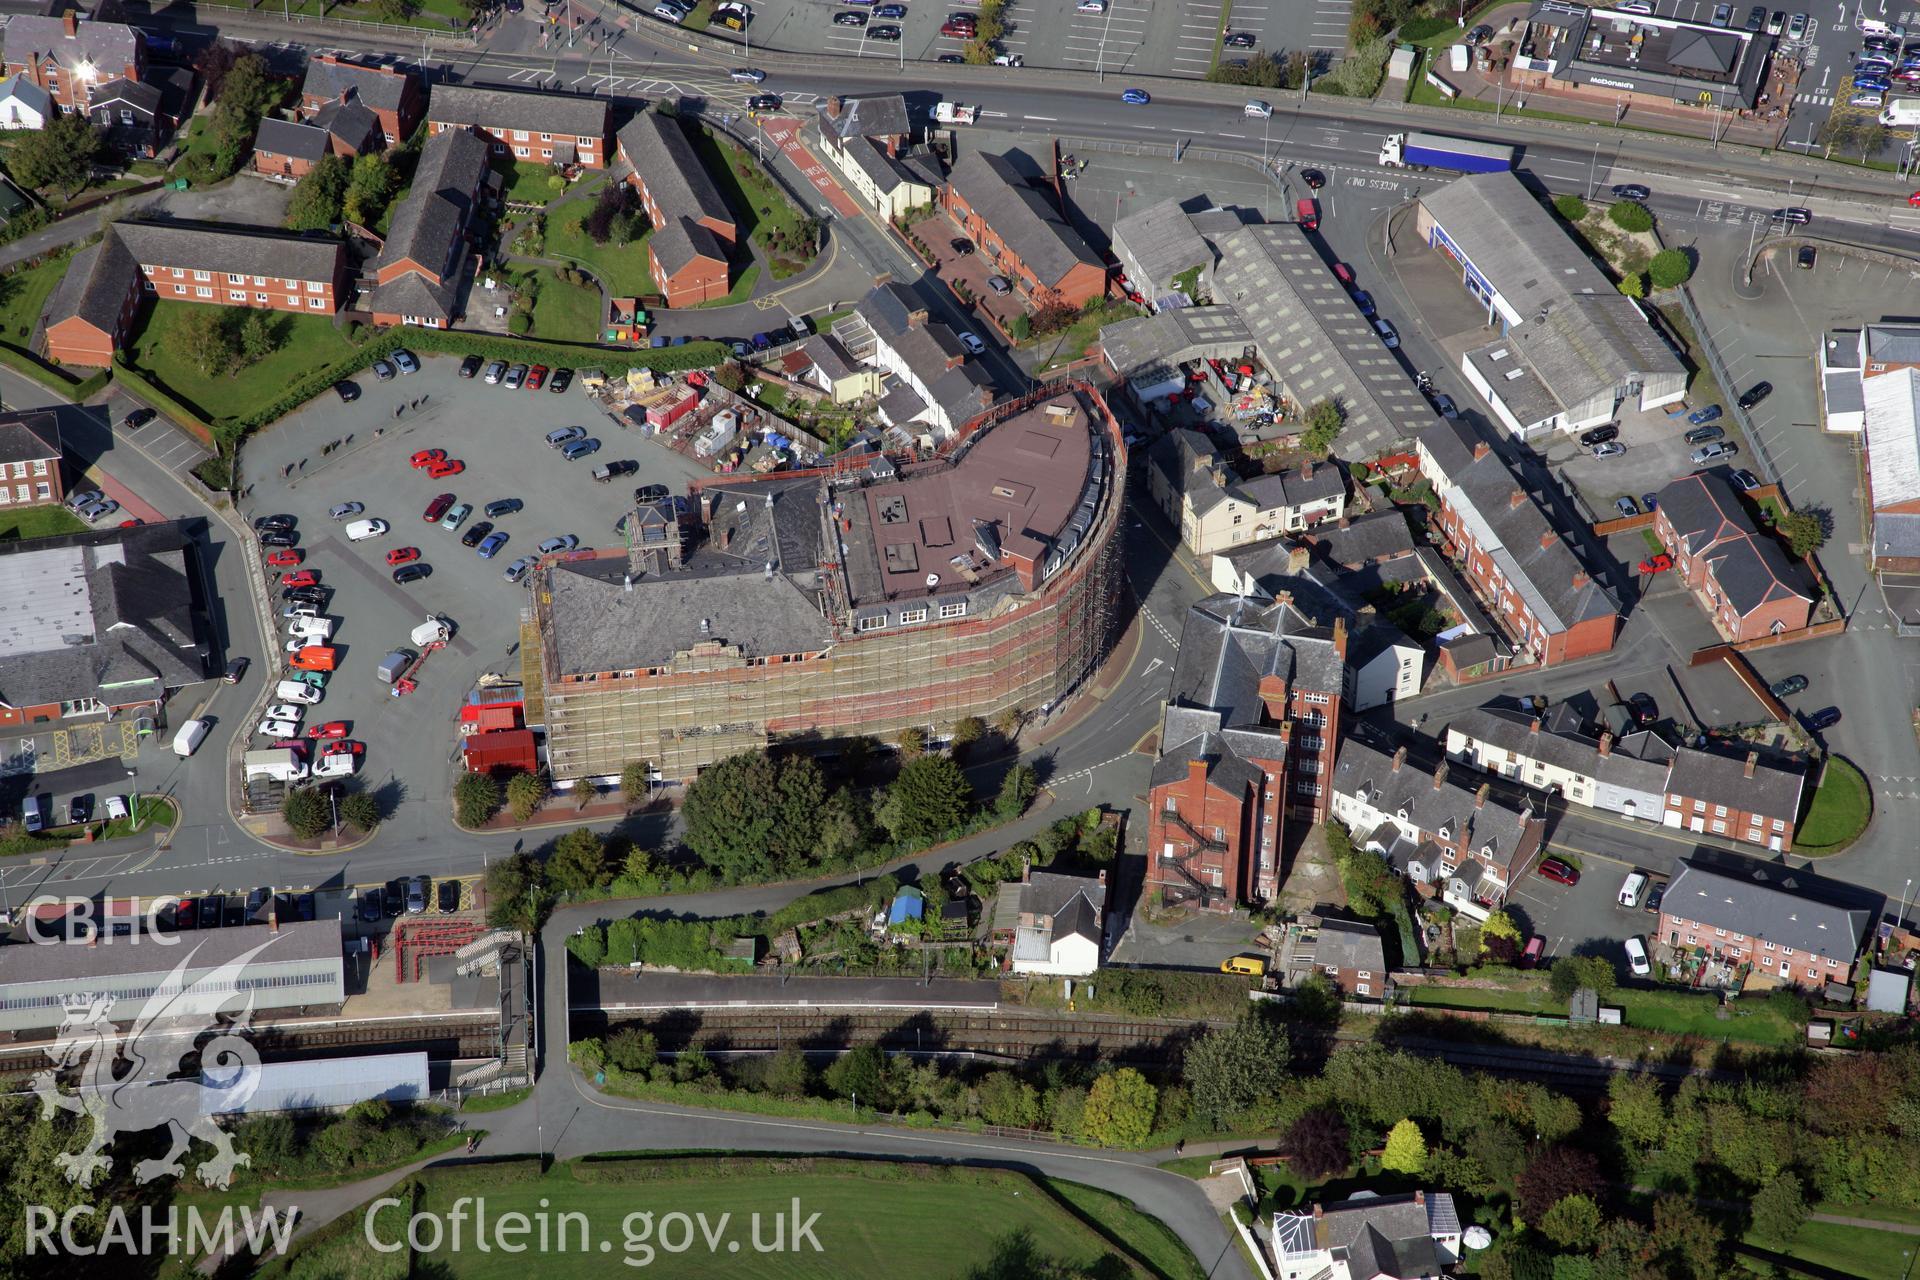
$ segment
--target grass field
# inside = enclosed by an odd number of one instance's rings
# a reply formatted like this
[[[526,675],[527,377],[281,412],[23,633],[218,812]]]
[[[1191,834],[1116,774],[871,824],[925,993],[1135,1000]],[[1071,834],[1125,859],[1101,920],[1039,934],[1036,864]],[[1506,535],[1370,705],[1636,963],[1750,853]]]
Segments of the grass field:
[[[279,399],[293,383],[312,370],[344,358],[353,350],[330,316],[271,313],[276,321],[286,326],[279,350],[235,373],[211,377],[182,355],[176,328],[195,303],[157,301],[132,341],[129,363],[209,421],[239,417],[261,409]]]
[[[601,317],[600,296],[596,290],[562,281],[550,270],[542,268],[539,273],[541,280],[533,311],[533,336],[547,340],[589,343],[596,340]]]
[[[554,172],[548,164],[519,161],[510,156],[495,155],[490,161],[491,167],[502,175],[505,185],[504,198],[513,203],[546,204],[564,192],[564,186],[556,192],[548,182]]]
[[[1718,999],[1711,995],[1672,989],[1619,989],[1608,1002],[1622,1006],[1627,1026],[1671,1033],[1779,1045],[1799,1043],[1801,1029],[1775,1009],[1755,999],[1735,1003],[1733,1017],[1723,1020],[1717,1016]],[[1407,999],[1416,1007],[1443,1007],[1537,1014],[1565,1014],[1565,1008],[1541,981],[1536,985],[1483,988],[1416,986],[1407,989]]]
[[[1909,1260],[1902,1251],[1920,1248],[1920,1237],[1829,1223],[1808,1221],[1785,1249],[1749,1237],[1745,1243],[1813,1265],[1865,1280],[1904,1280]],[[1849,1212],[1843,1206],[1838,1212]]]
[[[1200,1280],[1204,1271],[1169,1230],[1117,1198],[1090,1187],[1062,1187],[1008,1172],[841,1160],[677,1157],[557,1165],[543,1177],[532,1162],[423,1172],[412,1212],[441,1220],[462,1196],[483,1196],[488,1220],[516,1211],[553,1223],[554,1247],[536,1252],[547,1280],[611,1274],[627,1261],[685,1280],[777,1273],[785,1280],[928,1280],[961,1276],[989,1259],[997,1243],[1016,1232],[1028,1233],[1039,1252],[1085,1266],[1111,1257],[1101,1275]],[[284,1262],[269,1264],[264,1275],[399,1276],[430,1273],[453,1280],[524,1280],[529,1256],[475,1248],[470,1217],[464,1249],[409,1257],[406,1251],[381,1257],[371,1254],[356,1211],[347,1230],[327,1233]],[[373,1218],[376,1239],[404,1239],[404,1211],[389,1208]],[[789,1249],[776,1255],[754,1250],[775,1240],[775,1220],[784,1220]],[[818,1251],[792,1228],[817,1214],[810,1232]],[[685,1250],[668,1250],[683,1238],[673,1216],[687,1215]],[[710,1247],[702,1229],[716,1233]]]
[[[47,298],[67,271],[70,259],[62,257],[30,269],[12,272],[0,278],[0,341],[24,348],[31,336]]]
[[[1861,771],[1845,759],[1832,756],[1826,766],[1821,783],[1813,797],[1804,820],[1794,838],[1794,851],[1809,856],[1818,856],[1839,851],[1851,844],[1865,828],[1872,812],[1871,791]]]
[[[83,521],[60,505],[45,505],[0,511],[0,541],[49,537],[59,534],[85,531],[88,527]]]
[[[583,231],[582,224],[593,209],[593,201],[581,200],[570,202],[548,216],[546,228],[546,249],[548,256],[576,261],[589,268],[600,280],[613,297],[648,296],[655,291],[646,249],[647,235],[642,236],[625,246],[595,244]]]

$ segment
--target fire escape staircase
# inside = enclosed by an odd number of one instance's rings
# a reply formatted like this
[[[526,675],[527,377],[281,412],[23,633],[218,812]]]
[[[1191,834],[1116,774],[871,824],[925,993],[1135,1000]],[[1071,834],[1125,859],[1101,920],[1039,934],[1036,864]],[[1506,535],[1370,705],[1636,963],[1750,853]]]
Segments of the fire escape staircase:
[[[1162,862],[1169,863],[1179,875],[1201,899],[1202,907],[1210,907],[1224,895],[1222,888],[1204,883],[1193,875],[1186,863],[1203,850],[1226,852],[1228,847],[1224,841],[1204,833],[1189,822],[1176,809],[1166,811],[1163,816],[1170,823],[1188,836],[1195,846]]]

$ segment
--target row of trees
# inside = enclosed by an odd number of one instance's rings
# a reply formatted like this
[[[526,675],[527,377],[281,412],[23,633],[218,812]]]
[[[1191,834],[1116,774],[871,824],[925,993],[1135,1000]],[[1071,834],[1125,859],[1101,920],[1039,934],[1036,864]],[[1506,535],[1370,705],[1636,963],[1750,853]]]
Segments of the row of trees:
[[[289,201],[284,225],[293,230],[328,230],[344,220],[366,227],[377,223],[399,185],[399,176],[390,161],[382,154],[371,152],[355,157],[351,164],[339,156],[327,155],[296,183]]]
[[[173,336],[181,353],[209,377],[238,372],[277,351],[285,344],[292,322],[283,314],[253,308],[193,306],[180,313]]]
[[[287,84],[273,76],[266,59],[225,41],[216,41],[204,50],[195,65],[204,84],[204,97],[215,105],[207,126],[207,146],[192,151],[187,162],[190,176],[201,183],[221,180],[237,172],[250,151],[261,118],[285,96]]]
[[[315,839],[333,829],[336,821],[364,832],[372,830],[383,818],[382,806],[376,795],[361,789],[346,789],[334,784],[317,787],[300,787],[289,790],[282,804],[281,816],[294,835],[302,839]]]

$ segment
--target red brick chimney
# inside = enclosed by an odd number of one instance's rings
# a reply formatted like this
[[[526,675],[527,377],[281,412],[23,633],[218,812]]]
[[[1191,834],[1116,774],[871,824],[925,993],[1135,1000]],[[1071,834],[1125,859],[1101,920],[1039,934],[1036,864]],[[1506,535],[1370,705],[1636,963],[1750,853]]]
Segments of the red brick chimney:
[[[1265,713],[1270,723],[1284,723],[1288,718],[1288,707],[1289,691],[1286,681],[1277,675],[1267,675],[1262,677],[1257,687],[1257,693],[1263,703]]]
[[[1476,441],[1473,447],[1473,458],[1477,461],[1487,456],[1490,452],[1490,446],[1484,441]]]
[[[77,34],[79,16],[77,10],[69,9],[63,14],[63,23],[65,34],[68,38],[76,38]]]
[[[1403,746],[1396,750],[1391,763],[1391,771],[1397,773],[1403,765],[1407,755],[1407,749]]]
[[[1743,775],[1746,779],[1754,778],[1758,757],[1756,752],[1748,752],[1744,766]]]
[[[1336,616],[1332,628],[1333,635],[1332,642],[1335,652],[1344,663],[1347,656],[1348,648],[1348,636],[1346,622],[1344,616]]]
[[[1476,793],[1474,806],[1476,810],[1483,809],[1490,793],[1490,784],[1482,784]]]
[[[1437,791],[1443,788],[1449,772],[1449,765],[1443,761],[1435,771],[1433,783],[1433,789]]]
[[[1198,788],[1204,788],[1208,764],[1205,760],[1189,760],[1188,782]]]
[[[1602,758],[1609,757],[1614,739],[1613,734],[1609,731],[1603,731],[1598,740],[1597,754]]]
[[[1523,504],[1526,500],[1526,494],[1521,490],[1517,488],[1511,493],[1509,500],[1509,508],[1513,509]]]
[[[1530,720],[1530,734],[1538,734],[1541,727],[1541,720],[1536,716]]]
[[[1572,577],[1571,582],[1572,587],[1577,590],[1582,589],[1589,584],[1590,580],[1589,575],[1583,571],[1576,571]]]
[[[1557,535],[1553,530],[1549,529],[1540,534],[1540,545],[1543,550],[1551,547],[1557,540]]]
[[[1303,481],[1311,479],[1314,468],[1311,459],[1303,461],[1300,467],[1300,475]]]

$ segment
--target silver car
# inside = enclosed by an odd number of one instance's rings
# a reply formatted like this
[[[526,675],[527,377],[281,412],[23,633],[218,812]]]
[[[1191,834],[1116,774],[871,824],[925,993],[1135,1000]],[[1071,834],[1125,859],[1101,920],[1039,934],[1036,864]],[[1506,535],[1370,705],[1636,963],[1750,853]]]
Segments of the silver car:
[[[1694,465],[1704,465],[1708,463],[1735,456],[1738,451],[1737,446],[1729,442],[1721,441],[1708,444],[1694,450],[1690,456]]]
[[[507,370],[504,379],[504,386],[510,390],[516,390],[520,388],[528,371],[528,366],[524,364],[516,364]]]

